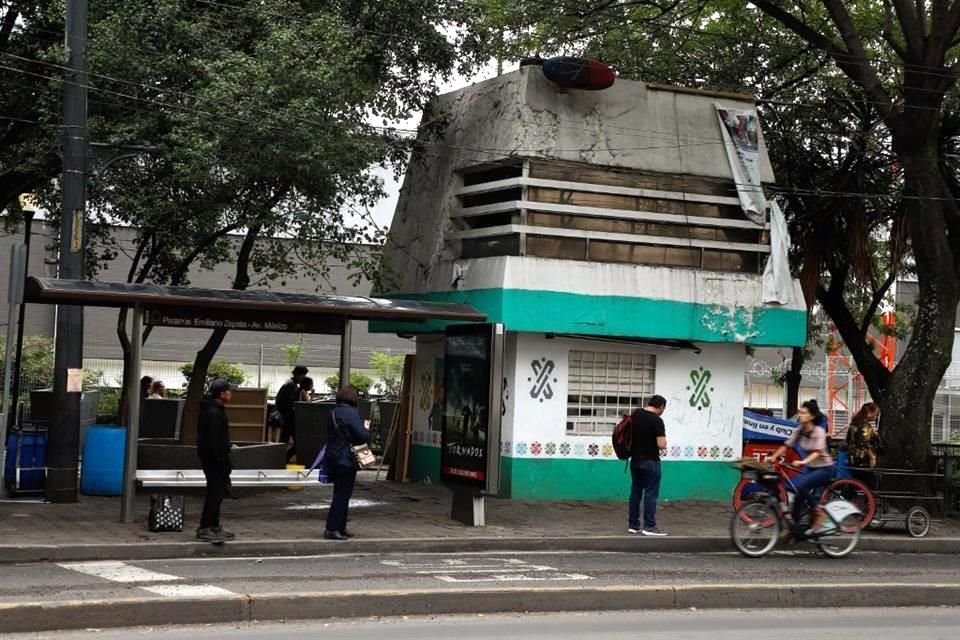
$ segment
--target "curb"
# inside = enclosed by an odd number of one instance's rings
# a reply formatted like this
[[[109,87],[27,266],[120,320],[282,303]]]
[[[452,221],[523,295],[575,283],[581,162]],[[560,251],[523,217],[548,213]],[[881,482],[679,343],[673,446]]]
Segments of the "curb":
[[[333,542],[320,539],[235,541],[219,546],[196,542],[161,542],[113,544],[67,545],[0,545],[0,564],[102,560],[152,560],[194,557],[258,557],[345,554],[439,553],[561,551],[567,552],[674,553],[713,553],[734,551],[729,537],[674,537],[653,539],[633,536],[595,536],[591,537],[433,538],[367,538],[353,541]],[[960,554],[960,538],[926,538],[922,539],[864,536],[858,546],[858,551],[911,554]]]
[[[237,595],[212,598],[70,601],[46,603],[0,604],[0,633],[51,631],[74,629],[170,625],[248,623],[258,621],[337,619],[402,616],[642,610],[835,607],[839,601],[846,607],[956,606],[960,601],[960,584],[855,583],[847,584],[746,585],[622,586],[587,588],[512,588],[502,589],[361,591],[333,593],[269,594],[251,596]]]

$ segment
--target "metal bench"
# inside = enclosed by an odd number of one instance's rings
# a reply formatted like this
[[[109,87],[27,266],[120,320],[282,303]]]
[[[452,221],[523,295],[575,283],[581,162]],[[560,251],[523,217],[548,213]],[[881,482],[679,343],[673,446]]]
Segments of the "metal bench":
[[[232,471],[230,478],[232,486],[276,486],[281,487],[314,485],[319,483],[318,470],[308,470],[267,469],[259,470],[241,469]],[[207,484],[202,470],[198,469],[188,470],[137,470],[136,479],[142,487],[203,487]]]

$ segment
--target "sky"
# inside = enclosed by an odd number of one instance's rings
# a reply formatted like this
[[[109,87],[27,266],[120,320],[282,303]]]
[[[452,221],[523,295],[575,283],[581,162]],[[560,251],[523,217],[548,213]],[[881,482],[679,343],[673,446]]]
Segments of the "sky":
[[[399,181],[394,179],[393,170],[389,169],[376,168],[373,173],[383,179],[388,196],[379,202],[371,210],[371,214],[377,225],[385,229],[389,229],[397,203],[402,182],[402,175]],[[475,75],[468,77],[455,74],[448,80],[439,82],[439,93],[446,93],[496,76],[496,64],[492,62]],[[418,113],[410,119],[402,122],[390,123],[389,126],[406,129],[415,129],[420,123],[422,113]]]

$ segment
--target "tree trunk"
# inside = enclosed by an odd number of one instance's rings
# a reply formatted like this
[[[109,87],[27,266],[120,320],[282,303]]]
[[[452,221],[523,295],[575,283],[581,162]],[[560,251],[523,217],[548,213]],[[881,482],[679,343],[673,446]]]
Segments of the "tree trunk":
[[[192,445],[196,440],[200,402],[205,391],[207,371],[227,333],[227,329],[216,329],[211,335],[204,346],[196,355],[192,375],[187,390],[186,400],[181,421],[181,442]],[[249,228],[238,252],[235,277],[232,289],[245,290],[250,284],[249,268],[251,256],[262,227],[260,223]]]
[[[789,418],[793,416],[798,412],[799,404],[799,395],[802,378],[802,370],[805,360],[804,349],[799,347],[793,347],[790,370],[785,374],[784,379],[786,390],[786,408],[784,417]]]
[[[951,362],[957,309],[960,297],[954,253],[950,243],[947,221],[956,218],[956,207],[938,170],[936,145],[928,143],[914,153],[905,153],[899,149],[903,163],[906,194],[913,197],[915,209],[908,218],[918,277],[919,293],[916,303],[917,315],[909,345],[894,371],[880,403],[882,412],[881,433],[885,448],[882,461],[883,466],[902,466],[925,471],[929,463],[931,419],[935,397],[944,375]]]
[[[127,395],[127,391],[132,373],[132,369],[131,344],[126,329],[126,321],[128,314],[127,309],[121,309],[118,314],[117,334],[122,350],[122,359],[123,363],[122,378],[118,410],[118,422],[122,425],[129,426],[129,399]]]
[[[181,423],[181,441],[185,444],[195,444],[197,435],[197,421],[199,414],[200,403],[206,390],[206,380],[209,367],[227,333],[227,329],[217,329],[212,332],[203,348],[196,354],[193,371],[187,390],[187,397],[183,412]]]

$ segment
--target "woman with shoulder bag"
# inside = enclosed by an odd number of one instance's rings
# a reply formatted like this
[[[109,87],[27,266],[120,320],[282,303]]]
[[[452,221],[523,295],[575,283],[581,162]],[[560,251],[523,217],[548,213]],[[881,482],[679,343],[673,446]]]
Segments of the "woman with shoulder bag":
[[[359,394],[353,386],[347,385],[339,390],[336,396],[336,406],[331,415],[327,430],[327,441],[324,459],[328,475],[334,486],[332,500],[328,516],[324,538],[330,540],[346,540],[353,536],[346,530],[349,504],[354,489],[358,467],[353,447],[370,443],[370,433],[357,410],[359,402]]]

